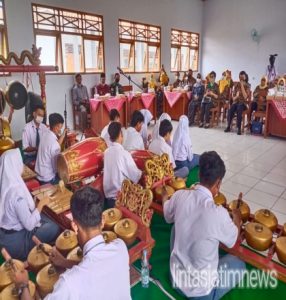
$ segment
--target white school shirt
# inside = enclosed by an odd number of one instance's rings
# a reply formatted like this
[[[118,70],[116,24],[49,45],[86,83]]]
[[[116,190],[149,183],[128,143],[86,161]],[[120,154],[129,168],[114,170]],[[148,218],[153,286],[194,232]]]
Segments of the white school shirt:
[[[53,292],[46,297],[45,300],[96,300],[131,300],[130,289],[129,258],[128,252],[125,244],[121,239],[117,239],[109,243],[105,243],[102,234],[93,238],[86,243],[83,248],[83,260],[77,265],[63,273],[55,285]]]
[[[37,178],[41,181],[48,182],[55,178],[57,171],[57,158],[61,151],[60,144],[58,143],[58,139],[56,135],[49,129],[43,136],[40,142],[36,161],[35,170],[37,174]]]
[[[133,127],[129,127],[126,131],[126,137],[123,144],[124,149],[128,151],[137,150],[143,150],[145,149],[143,139],[140,133]]]
[[[183,161],[187,161],[185,160],[192,161],[193,159],[193,157],[192,144],[187,142],[184,140],[183,140],[178,149],[178,150],[175,157],[174,155],[174,160]],[[174,140],[172,146],[173,147],[174,145]]]
[[[176,166],[175,161],[172,152],[172,147],[165,141],[163,137],[159,136],[159,138],[154,139],[149,146],[149,150],[154,153],[158,155],[162,155],[164,153],[168,154],[170,161],[172,164],[174,169]]]
[[[104,151],[104,162],[103,183],[103,187],[104,193],[106,198],[116,198],[118,193],[121,189],[122,182],[126,179],[130,179],[132,182],[137,183],[141,179],[142,171],[138,169],[130,153],[124,149],[122,145],[115,142],[110,144],[110,147]]]
[[[110,121],[103,129],[102,128],[101,135],[99,135],[103,138],[105,138],[106,134],[108,134],[108,128],[111,123]]]
[[[29,147],[31,147],[35,148],[36,146],[36,134],[37,136],[36,129],[37,127],[34,120],[32,120],[32,121],[26,124],[23,130],[22,137],[22,149],[24,150]],[[45,132],[49,131],[49,130],[45,124],[41,123],[39,125],[39,131],[40,141]],[[27,152],[26,155],[33,155],[37,152]]]
[[[180,277],[185,278],[181,275],[189,274],[189,280],[186,280],[187,284],[186,286],[183,279],[183,285],[177,287],[188,297],[198,297],[208,295],[213,288],[213,284],[218,280],[219,244],[221,242],[229,248],[233,247],[237,239],[238,234],[238,230],[230,217],[228,212],[224,207],[215,205],[211,192],[206,188],[198,184],[194,190],[186,190],[178,191],[165,203],[163,208],[165,220],[169,223],[174,223],[175,233],[174,247],[171,253],[170,262],[170,268],[172,277],[174,282],[179,286]],[[194,280],[194,285],[187,285]],[[196,272],[202,275],[201,279]],[[188,271],[188,273],[182,273]]]

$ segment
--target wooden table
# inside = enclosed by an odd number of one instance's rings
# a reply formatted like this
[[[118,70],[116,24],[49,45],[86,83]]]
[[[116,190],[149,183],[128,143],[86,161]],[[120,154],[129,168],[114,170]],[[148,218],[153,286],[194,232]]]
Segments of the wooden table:
[[[180,116],[189,114],[188,113],[188,108],[189,100],[188,96],[186,92],[171,92],[165,91],[164,93],[163,110],[164,112],[169,114],[172,120],[179,120]]]
[[[118,110],[120,114],[120,120],[121,124],[125,127],[127,126],[127,99],[126,97],[120,98],[112,97],[104,100],[102,99],[90,99],[91,107],[91,127],[93,131],[94,132],[99,135],[104,127],[110,122],[109,115],[109,111],[107,107],[107,106],[111,104],[111,100],[115,104],[117,100],[118,101],[122,101],[124,100],[122,107]],[[111,105],[113,106],[112,107],[117,109],[116,105]]]
[[[136,110],[147,109],[150,111],[153,116],[153,117],[156,121],[156,116],[157,112],[156,107],[156,95],[154,94],[150,94],[136,95],[136,93],[133,97],[133,95],[130,95],[128,100],[127,107],[127,123],[130,124],[131,117],[132,113]],[[142,97],[150,97],[148,102],[148,99],[144,100],[143,101]],[[154,97],[153,100],[151,100],[152,98],[153,97]]]
[[[270,98],[267,100],[266,113],[265,128],[264,133],[264,137],[271,135],[286,138],[286,112],[285,114],[286,106],[286,99],[282,97],[278,97],[280,98]],[[283,107],[284,105],[284,115],[282,115],[282,111],[281,111],[276,107],[279,106]]]

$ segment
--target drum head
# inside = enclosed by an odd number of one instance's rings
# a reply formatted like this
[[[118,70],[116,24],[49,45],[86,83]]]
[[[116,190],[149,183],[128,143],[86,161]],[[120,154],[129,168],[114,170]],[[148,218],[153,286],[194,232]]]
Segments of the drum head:
[[[17,110],[21,109],[26,105],[27,99],[28,97],[26,88],[21,82],[17,81],[12,81],[14,82],[10,82],[7,88],[5,95],[6,99],[10,106]]]
[[[4,93],[2,89],[0,89],[0,115],[2,115],[5,109],[6,103]]]

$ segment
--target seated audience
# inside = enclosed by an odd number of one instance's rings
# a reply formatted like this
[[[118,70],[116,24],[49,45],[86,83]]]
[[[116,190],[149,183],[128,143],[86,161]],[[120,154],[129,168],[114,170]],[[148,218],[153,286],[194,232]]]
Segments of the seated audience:
[[[127,129],[126,133],[126,137],[123,144],[124,149],[128,151],[137,150],[143,150],[145,149],[143,139],[140,133],[141,130],[144,123],[144,117],[142,113],[140,111],[136,110],[137,111],[134,111],[131,117],[130,127]]]
[[[176,72],[175,79],[176,79],[174,83],[173,84],[173,88],[176,88],[181,87],[182,83],[181,79],[180,78],[180,72]]]
[[[109,138],[108,128],[112,121],[113,122],[120,122],[120,116],[119,112],[115,109],[111,109],[109,113],[109,117],[110,121],[103,129],[100,136],[104,139],[108,147],[111,144],[110,137]]]
[[[281,77],[277,80],[277,84],[269,90],[269,96],[275,96],[286,97],[286,80],[282,77]]]
[[[172,123],[168,120],[164,120],[160,122],[159,133],[159,137],[154,139],[150,144],[149,146],[149,150],[154,153],[158,155],[161,155],[165,153],[168,154],[169,158],[171,164],[174,169],[174,173],[176,177],[180,177],[184,178],[188,176],[189,171],[187,167],[177,168],[172,152],[172,147],[170,146],[171,140],[171,135],[173,128]]]
[[[218,81],[220,82],[218,83],[219,87],[219,98],[222,103],[229,103],[231,99],[231,92],[233,85],[233,81],[231,77],[231,71],[227,70],[225,71],[224,71],[222,75],[222,79]]]
[[[199,162],[199,155],[193,153],[192,146],[188,124],[188,120],[187,116],[183,115],[179,118],[179,123],[177,128],[174,134],[172,145],[173,152],[173,156],[175,160],[176,167],[179,169],[183,167],[187,167],[190,170],[195,167],[198,166]]]
[[[193,76],[193,70],[191,69],[188,70],[188,76],[187,74],[188,80],[189,91],[192,91],[192,89],[194,85],[196,82],[196,80]]]
[[[43,105],[38,105],[34,107],[33,116],[33,120],[26,124],[23,130],[22,137],[22,147],[24,154],[24,163],[27,164],[34,162],[36,160],[38,148],[40,143],[40,141],[44,134],[49,130],[46,125],[42,123],[44,119],[45,113],[45,111]]]
[[[79,245],[83,251],[83,259],[80,263],[64,258],[54,247],[50,256],[50,259],[53,265],[62,269],[67,269],[60,276],[54,287],[53,292],[46,296],[45,300],[62,300],[66,299],[75,300],[82,299],[89,300],[93,299],[108,300],[114,299],[121,300],[131,300],[130,289],[129,260],[128,252],[125,243],[120,239],[116,239],[106,244],[102,235],[102,231],[104,224],[104,220],[102,216],[103,206],[103,198],[100,192],[88,186],[87,186],[75,192],[71,199],[72,226],[73,230],[77,233]],[[15,270],[13,274],[13,280],[17,287],[21,287],[22,291],[21,300],[31,300],[28,284],[29,277],[26,270],[22,271]],[[112,281],[112,289],[110,285]]]
[[[216,76],[216,74],[213,70],[209,75],[209,82],[207,83],[205,93],[201,104],[200,123],[199,127],[209,128],[210,126],[210,109],[218,106],[219,104],[219,98],[218,100],[219,94],[219,89],[217,83],[215,82]]]
[[[100,95],[98,96],[103,96],[109,93],[110,93],[110,89],[109,85],[106,84],[106,78],[105,73],[101,73],[100,76],[100,82],[96,87],[96,94]]]
[[[151,140],[151,134],[148,134],[148,127],[150,123],[153,118],[153,116],[151,112],[147,109],[142,109],[139,111],[143,114],[144,118],[144,124],[142,126],[141,132],[140,132],[143,139],[144,144],[147,149],[148,142]]]
[[[129,179],[135,183],[138,183],[142,175],[142,171],[138,169],[130,153],[124,149],[122,145],[123,141],[123,137],[121,124],[117,122],[112,122],[108,128],[108,132],[110,137],[111,143],[110,147],[104,152],[104,161],[103,184],[103,188],[108,208],[109,207],[114,207],[117,194],[121,189],[122,182],[126,179]]]
[[[25,183],[22,178],[23,166],[22,158],[19,149],[6,150],[2,155],[0,162],[0,175],[1,173],[0,183],[0,248],[5,247],[13,258],[25,261],[30,251],[35,245],[31,238],[35,235],[44,243],[50,243],[55,241],[59,233],[59,227],[47,217],[41,213],[44,206],[50,202],[48,197],[44,198],[36,205]]]
[[[37,157],[36,161],[35,170],[37,174],[37,178],[41,184],[45,184],[49,183],[53,184],[57,184],[59,180],[57,176],[57,158],[61,150],[61,146],[64,141],[66,134],[67,130],[66,129],[62,132],[64,121],[63,117],[59,113],[54,113],[49,115],[49,123],[50,129],[43,136],[40,141]]]
[[[116,96],[118,94],[124,94],[123,87],[119,82],[120,82],[120,75],[119,73],[115,73],[114,80],[114,81],[110,86],[110,90],[111,96]]]
[[[248,82],[248,76],[246,72],[242,70],[239,74],[239,78],[240,82],[235,85],[233,93],[233,103],[230,108],[228,112],[227,120],[228,122],[227,129],[226,127],[225,132],[230,132],[231,128],[232,121],[236,112],[237,115],[237,134],[241,136],[241,129],[242,117],[243,111],[244,111],[248,108],[247,106],[250,99],[251,92],[250,90],[250,86]]]
[[[196,112],[199,108],[201,106],[201,102],[204,94],[204,86],[201,79],[201,74],[199,73],[198,72],[196,82],[193,86],[191,97],[191,100],[189,104],[188,111],[189,122],[189,126],[192,126],[194,123],[195,116]]]
[[[165,219],[167,223],[174,223],[171,236],[171,248],[170,267],[171,279],[173,284],[179,292],[189,299],[202,299],[213,300],[222,298],[226,293],[236,286],[243,277],[245,269],[245,263],[238,258],[229,254],[219,257],[219,244],[221,243],[230,249],[234,246],[240,234],[240,228],[242,223],[239,209],[234,209],[232,212],[233,220],[227,210],[222,206],[217,206],[214,202],[213,197],[218,194],[222,180],[225,174],[225,164],[216,152],[212,151],[203,153],[200,158],[199,167],[199,173],[200,183],[190,190],[182,190],[178,191],[168,200],[165,192],[163,196],[163,210]],[[224,280],[228,275],[231,280]],[[197,284],[188,284],[193,281]],[[237,272],[232,276],[234,271]]]
[[[142,81],[142,89],[143,93],[148,93],[148,86],[149,84],[145,76],[144,78],[143,76]]]

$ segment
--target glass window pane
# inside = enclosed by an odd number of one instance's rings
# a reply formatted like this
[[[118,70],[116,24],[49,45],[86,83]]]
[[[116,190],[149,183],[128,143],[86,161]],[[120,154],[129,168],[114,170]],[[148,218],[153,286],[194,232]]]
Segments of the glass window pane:
[[[82,38],[81,36],[73,35],[61,34],[62,44],[63,66],[64,73],[65,72],[70,73],[70,72],[74,73],[75,72],[82,72],[83,70],[83,59],[82,42]]]
[[[147,43],[136,42],[135,45],[135,71],[138,72],[147,72]]]
[[[148,71],[151,72],[159,71],[160,53],[160,51],[158,47],[154,46],[149,46],[148,49],[148,58],[149,62]]]
[[[179,71],[179,48],[171,48],[171,71]]]
[[[41,47],[42,49],[40,58],[41,62],[41,65],[51,65],[55,66],[57,64],[56,59],[56,37],[54,36],[37,35],[36,38],[36,44],[37,48]]]
[[[189,69],[190,65],[190,53],[189,55],[190,50],[189,47],[181,47],[181,70],[179,71],[187,71]]]
[[[85,64],[86,72],[99,72],[103,71],[103,55],[102,46],[101,46],[99,41],[91,40],[85,40],[84,42],[85,56]]]
[[[120,43],[120,66],[123,70],[131,72],[134,71],[134,61],[133,57],[132,48],[131,44],[127,43]]]
[[[198,50],[192,49],[190,51],[190,68],[194,71],[198,71]]]

